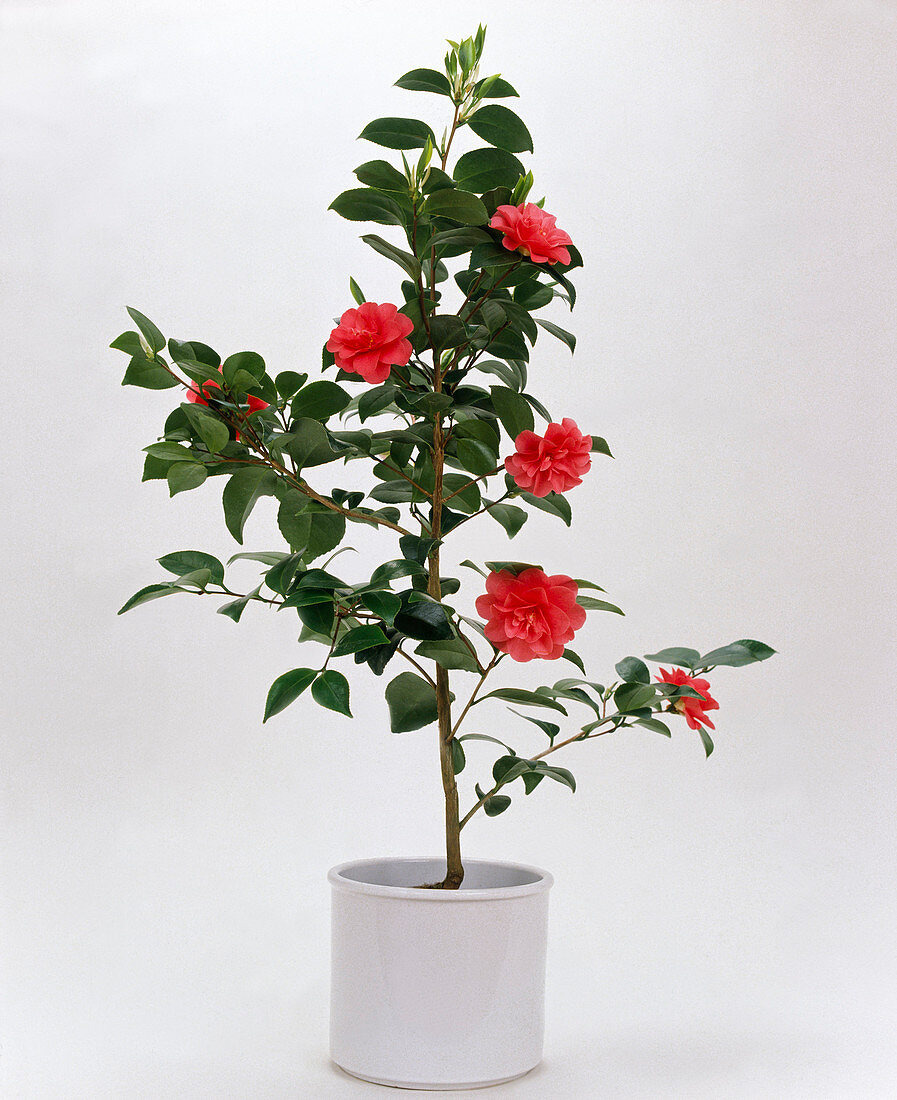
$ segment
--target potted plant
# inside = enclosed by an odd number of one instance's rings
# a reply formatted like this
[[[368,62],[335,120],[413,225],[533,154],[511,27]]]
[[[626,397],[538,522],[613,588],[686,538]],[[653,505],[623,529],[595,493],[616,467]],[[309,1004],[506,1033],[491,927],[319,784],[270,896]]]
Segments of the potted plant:
[[[240,545],[249,513],[263,497],[272,498],[285,549],[232,555],[261,564],[261,580],[247,592],[233,588],[221,560],[203,551],[178,551],[158,559],[168,576],[133,595],[120,611],[175,593],[224,595],[219,612],[238,622],[251,603],[297,615],[306,660],[288,660],[268,692],[263,721],[278,715],[307,691],[314,703],[352,719],[348,670],[385,679],[384,723],[399,734],[435,726],[445,814],[445,851],[442,857],[359,860],[330,870],[333,898],[332,1054],[336,1063],[361,1078],[410,1088],[460,1088],[508,1080],[529,1071],[541,1058],[549,873],[526,865],[462,859],[461,832],[474,815],[496,816],[547,780],[575,789],[574,775],[557,761],[575,754],[575,745],[633,726],[671,737],[671,721],[683,718],[711,754],[714,701],[706,675],[719,666],[739,666],[767,659],[774,650],[749,638],[704,653],[682,646],[620,660],[611,679],[592,680],[571,643],[590,613],[622,613],[591,580],[577,578],[561,544],[549,563],[463,560],[466,524],[495,522],[513,539],[535,509],[571,525],[570,493],[587,483],[592,462],[612,455],[607,443],[561,410],[551,412],[529,391],[528,361],[540,331],[574,351],[575,336],[540,314],[557,299],[572,310],[577,299],[571,273],[583,262],[574,243],[541,201],[530,201],[534,178],[518,157],[533,150],[527,126],[503,101],[518,95],[504,78],[478,74],[486,30],[449,47],[443,71],[416,68],[397,80],[398,87],[437,96],[447,125],[436,130],[417,118],[378,118],[359,136],[389,151],[354,170],[359,184],[336,197],[331,208],[346,219],[391,227],[392,239],[369,232],[361,240],[398,269],[400,285],[392,302],[368,302],[353,278],[348,282],[355,303],[342,311],[324,344],[321,378],[291,368],[272,373],[255,351],[222,356],[203,341],[168,339],[142,313],[129,309],[136,326],[110,345],[131,357],[122,384],[180,391],[159,440],[146,447],[144,480],[167,479],[171,496],[221,477],[225,526]],[[363,568],[334,563],[351,524],[379,531],[383,560]],[[515,731],[467,732],[469,712],[487,699],[505,701]],[[476,740],[493,745],[498,759],[460,803],[459,776],[466,787],[469,751]],[[529,689],[501,685],[501,674],[516,662],[531,664],[537,681]],[[367,475],[364,490],[333,485],[349,464]],[[536,740],[524,754],[509,747],[521,723]],[[472,146],[458,156],[461,135]]]

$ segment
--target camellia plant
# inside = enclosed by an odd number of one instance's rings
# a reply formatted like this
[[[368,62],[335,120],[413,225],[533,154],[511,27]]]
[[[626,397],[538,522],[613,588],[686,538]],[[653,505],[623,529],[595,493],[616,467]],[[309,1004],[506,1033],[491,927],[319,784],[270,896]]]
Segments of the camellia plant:
[[[534,509],[571,525],[570,496],[588,481],[594,456],[611,457],[607,442],[561,410],[552,413],[529,391],[528,364],[540,331],[575,350],[575,336],[540,313],[558,299],[572,311],[576,298],[571,272],[582,264],[579,251],[542,200],[532,202],[533,174],[519,158],[533,149],[527,125],[502,102],[518,94],[502,77],[478,75],[486,30],[449,47],[443,72],[422,67],[400,77],[398,87],[439,97],[447,124],[440,134],[418,118],[379,117],[359,137],[391,152],[354,169],[359,185],[340,194],[330,207],[345,219],[391,227],[395,239],[366,233],[361,240],[400,271],[394,302],[369,302],[353,278],[348,281],[354,304],[344,309],[323,344],[323,379],[289,369],[270,374],[261,355],[247,350],[222,357],[203,341],[168,339],[142,313],[128,309],[138,331],[126,331],[110,345],[131,357],[122,384],[182,391],[159,440],[146,448],[144,480],[167,479],[172,497],[221,476],[225,524],[239,544],[248,515],[262,497],[273,497],[285,549],[234,554],[262,565],[261,582],[247,593],[233,590],[218,557],[191,549],[158,559],[172,577],[136,592],[121,610],[176,593],[226,595],[219,612],[238,622],[249,604],[262,603],[298,616],[300,641],[321,652],[276,677],[266,698],[265,722],[308,691],[315,703],[351,718],[349,681],[339,667],[354,664],[377,677],[392,671],[384,691],[392,731],[404,733],[436,724],[445,808],[446,876],[432,886],[457,890],[463,879],[460,832],[479,811],[494,817],[509,808],[512,789],[531,794],[545,778],[576,789],[572,773],[554,763],[557,751],[633,725],[670,737],[669,721],[681,715],[711,753],[711,711],[718,709],[705,676],[718,666],[740,666],[766,659],[775,651],[749,638],[704,653],[682,646],[620,660],[609,683],[592,680],[571,643],[591,612],[622,614],[596,583],[532,563],[507,560],[459,563],[476,592],[474,617],[462,598],[462,578],[442,573],[445,548],[463,543],[466,523],[493,521],[514,539]],[[470,711],[487,699],[503,700],[514,718],[545,740],[536,751],[520,754],[498,737],[464,730]],[[333,561],[353,523],[375,528],[392,544],[383,562],[345,578]],[[566,662],[577,673],[526,689],[495,685],[497,669],[507,661],[524,662]],[[472,741],[490,742],[501,750],[488,779],[474,784],[470,807],[460,810],[458,785]],[[367,491],[332,485],[347,463],[364,466],[371,479]],[[653,679],[645,660],[667,665]],[[455,156],[462,135],[473,147]]]

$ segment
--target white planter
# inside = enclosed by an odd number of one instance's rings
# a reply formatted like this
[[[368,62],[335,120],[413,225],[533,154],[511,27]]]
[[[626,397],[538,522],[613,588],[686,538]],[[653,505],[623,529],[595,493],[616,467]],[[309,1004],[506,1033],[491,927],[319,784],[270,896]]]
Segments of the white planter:
[[[331,1057],[343,1070],[367,1081],[413,1089],[446,1090],[483,1087],[517,1078],[534,1068],[542,1058],[548,897],[553,877],[541,869],[510,863],[466,859],[463,887],[457,891],[414,888],[443,879],[445,860],[385,858],[355,861],[332,868],[328,876],[332,889]]]

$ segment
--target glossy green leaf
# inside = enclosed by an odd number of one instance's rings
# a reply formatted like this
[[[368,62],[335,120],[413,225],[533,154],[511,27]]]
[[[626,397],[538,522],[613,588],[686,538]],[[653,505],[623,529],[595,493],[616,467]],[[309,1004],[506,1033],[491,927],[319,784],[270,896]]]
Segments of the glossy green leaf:
[[[127,307],[127,311],[137,326],[152,351],[157,353],[165,347],[165,338],[156,325],[141,313],[131,307]]]
[[[506,810],[511,805],[511,797],[504,795],[496,794],[487,798],[483,805],[484,812],[487,816],[492,817],[497,816]]]
[[[501,149],[491,148],[470,150],[459,158],[454,168],[453,175],[458,187],[470,192],[480,194],[499,186],[513,187],[524,170],[523,166],[516,156]]]
[[[413,254],[397,247],[376,235],[366,234],[360,238],[378,253],[398,265],[407,273],[412,280],[417,280],[421,275],[421,264]]]
[[[502,525],[510,538],[514,537],[519,531],[528,517],[526,511],[514,505],[503,503],[491,504],[486,513]]]
[[[628,683],[623,685],[614,692],[614,702],[621,713],[637,710],[648,705],[655,700],[657,694],[654,685],[641,683]]]
[[[408,182],[404,175],[388,162],[382,159],[366,162],[355,169],[355,174],[359,181],[367,186],[380,190],[402,194],[407,196],[409,189]]]
[[[705,755],[708,759],[714,749],[714,743],[710,735],[703,726],[699,726],[698,732],[702,742],[705,751]]]
[[[701,656],[697,662],[700,666],[719,665],[731,667],[740,667],[767,659],[777,652],[763,643],[750,639],[742,639]]]
[[[358,137],[387,148],[405,150],[424,147],[428,139],[436,146],[437,142],[431,127],[420,120],[398,117],[385,117],[374,120],[365,127]]]
[[[552,492],[543,497],[537,497],[527,492],[521,492],[520,497],[533,507],[559,518],[569,527],[572,521],[572,513],[570,505],[564,495]]]
[[[176,586],[171,582],[151,584],[143,588],[128,599],[118,612],[119,615],[141,604],[163,596],[184,590]]]
[[[668,664],[693,669],[701,662],[699,651],[693,649],[681,647],[669,647],[652,654],[645,655],[645,659],[662,664]]]
[[[349,704],[349,685],[345,675],[335,670],[329,669],[320,673],[312,685],[311,692],[314,699],[319,705],[348,717],[352,717]]]
[[[614,457],[611,452],[608,443],[604,438],[596,436],[591,436],[592,440],[591,451],[594,453],[601,453],[613,458]]]
[[[243,612],[248,604],[252,601],[254,597],[259,595],[262,586],[259,586],[248,594],[225,604],[217,609],[217,613],[222,614],[230,618],[235,622],[239,622]]]
[[[608,602],[591,597],[580,595],[577,598],[577,603],[586,610],[599,610],[614,613],[622,616],[625,613],[618,607]]]
[[[226,526],[237,542],[242,544],[244,525],[256,502],[261,496],[274,495],[278,480],[272,470],[259,466],[247,466],[239,469],[231,476],[224,490],[222,499]]]
[[[171,498],[181,492],[190,490],[198,487],[206,480],[207,472],[206,467],[199,463],[180,462],[172,465],[166,475]]]
[[[155,390],[160,390],[172,388],[178,385],[177,381],[166,368],[156,361],[147,360],[144,356],[135,355],[126,370],[121,385],[130,385]]]
[[[555,324],[541,318],[537,318],[536,323],[541,327],[563,342],[570,349],[571,353],[575,352],[576,340],[575,335]]]
[[[345,219],[353,221],[370,221],[381,224],[403,225],[403,219],[400,207],[391,197],[371,188],[361,188],[344,191],[333,200],[329,207]]]
[[[501,77],[488,77],[478,80],[475,86],[475,90],[481,98],[497,98],[518,97],[519,93],[514,89],[512,85]]]
[[[444,668],[460,670],[475,673],[480,671],[479,665],[464,642],[458,638],[448,638],[440,641],[423,642],[416,647],[415,651],[418,655],[435,661]]]
[[[330,380],[319,380],[305,386],[296,394],[291,406],[291,414],[294,419],[306,417],[321,422],[342,411],[349,405],[352,397],[341,387]]]
[[[299,391],[305,384],[308,378],[307,374],[288,370],[278,374],[275,379],[275,387],[282,398],[287,399],[291,397]]]
[[[208,569],[212,581],[218,584],[223,584],[225,572],[224,567],[220,560],[210,554],[193,550],[186,550],[172,553],[157,559],[159,564],[168,571],[179,577],[199,569]]]
[[[624,682],[649,684],[651,680],[650,672],[644,662],[637,657],[629,656],[617,663],[615,667],[617,673]]]
[[[332,446],[324,427],[316,420],[306,417],[298,417],[290,426],[290,432],[282,441],[283,448],[293,459],[300,470],[324,464],[336,460],[339,456]]]
[[[427,641],[438,641],[453,637],[451,624],[443,607],[437,601],[427,598],[421,599],[412,603],[405,593],[401,610],[395,615],[393,624],[399,632],[413,639]]]
[[[517,688],[503,688],[494,690],[478,698],[477,703],[490,698],[494,698],[520,705],[537,707],[554,710],[566,715],[566,709],[554,699],[535,692]]]
[[[507,388],[495,386],[490,389],[493,406],[498,417],[510,438],[513,442],[521,432],[528,430],[532,431],[534,427],[534,420],[532,411],[529,405],[521,395]]]
[[[318,675],[318,670],[303,668],[297,668],[282,675],[273,682],[267,696],[263,723],[276,714],[282,711],[304,692],[311,685]]]
[[[668,737],[671,737],[671,731],[667,725],[658,719],[643,717],[635,719],[635,724]]]
[[[407,72],[395,82],[395,86],[408,90],[425,91],[451,97],[451,87],[445,75],[435,70],[427,68],[420,68]]]
[[[485,224],[489,219],[487,211],[480,198],[466,190],[454,189],[442,189],[427,196],[423,206],[423,212],[432,216],[445,217],[465,225],[476,226]]]
[[[387,704],[389,709],[391,730],[397,733],[408,732],[419,729],[436,721],[437,717],[437,705],[435,691],[431,684],[415,673],[403,672],[394,678],[387,686],[385,694]]]
[[[337,643],[332,654],[334,658],[356,653],[377,646],[388,644],[389,640],[380,627],[373,624],[366,624],[351,629],[344,634]]]
[[[123,333],[110,343],[109,348],[122,351],[131,356],[146,358],[146,354],[143,345],[137,332],[130,330]]]
[[[212,454],[219,452],[227,445],[230,438],[230,432],[228,427],[221,419],[208,409],[199,404],[183,403],[181,407],[192,429],[200,438]]]
[[[512,152],[532,151],[533,147],[532,139],[528,130],[522,119],[508,108],[497,104],[491,104],[477,110],[468,120],[469,128],[485,141],[498,148]]]

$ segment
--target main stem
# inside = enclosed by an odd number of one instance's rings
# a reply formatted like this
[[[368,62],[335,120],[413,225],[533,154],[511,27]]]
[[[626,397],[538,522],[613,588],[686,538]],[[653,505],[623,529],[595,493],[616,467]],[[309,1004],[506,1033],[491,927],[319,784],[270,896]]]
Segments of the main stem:
[[[453,765],[451,704],[448,671],[437,663],[436,670],[436,696],[440,763],[445,806],[446,875],[441,885],[443,889],[458,889],[463,881],[464,871],[461,859],[459,800]],[[441,539],[445,442],[441,413],[436,414],[434,426],[433,463],[435,476],[432,500],[431,529],[432,537],[437,540]],[[428,594],[437,600],[441,598],[439,546],[437,542],[428,558]],[[442,376],[438,354],[434,354],[434,388],[437,393],[442,391]]]

